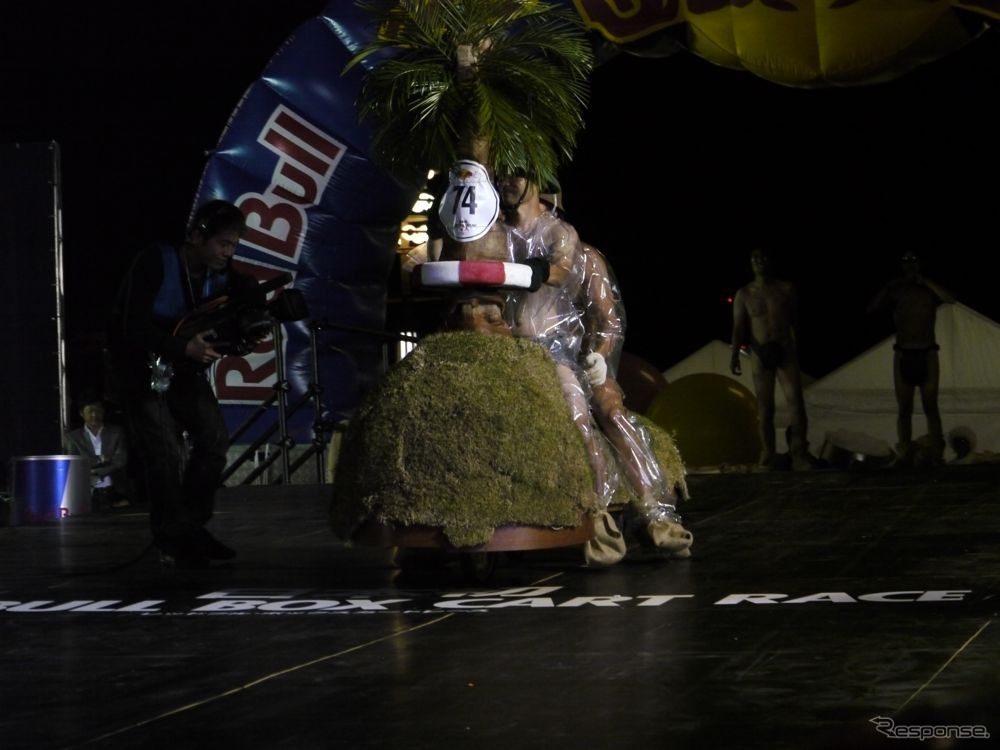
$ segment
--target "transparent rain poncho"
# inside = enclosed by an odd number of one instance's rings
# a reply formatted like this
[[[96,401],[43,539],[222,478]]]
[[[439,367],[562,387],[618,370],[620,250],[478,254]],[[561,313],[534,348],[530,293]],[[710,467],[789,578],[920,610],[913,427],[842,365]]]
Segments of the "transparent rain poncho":
[[[532,258],[545,258],[550,264],[550,278],[538,291],[513,294],[507,309],[514,335],[531,338],[546,347],[557,364],[566,399],[574,419],[583,434],[595,473],[595,492],[606,507],[619,483],[618,466],[635,495],[635,507],[646,520],[680,522],[671,490],[651,447],[649,437],[637,418],[623,406],[623,394],[614,377],[620,357],[625,333],[625,314],[617,284],[602,253],[580,241],[575,229],[549,210],[525,227],[507,227],[511,259],[520,263]]]
[[[680,523],[672,491],[652,449],[650,436],[635,414],[626,409],[623,402],[623,393],[616,378],[625,338],[625,311],[617,281],[605,257],[596,247],[584,244],[582,250],[585,261],[583,281],[576,300],[576,306],[581,312],[585,330],[581,358],[585,363],[595,355],[599,356],[606,372],[602,381],[599,367],[597,378],[591,378],[591,406],[595,420],[614,449],[618,462],[635,496],[637,508],[648,520],[662,519]]]
[[[514,336],[528,338],[544,346],[555,361],[564,396],[574,421],[583,436],[594,473],[594,490],[602,508],[608,505],[618,485],[618,474],[612,457],[608,455],[598,429],[591,416],[589,386],[579,363],[579,357],[585,333],[582,317],[575,303],[584,282],[585,261],[575,229],[549,212],[544,212],[525,227],[507,226],[510,259],[518,263],[535,258],[545,259],[550,265],[549,280],[536,291],[513,293],[509,299],[506,310]]]

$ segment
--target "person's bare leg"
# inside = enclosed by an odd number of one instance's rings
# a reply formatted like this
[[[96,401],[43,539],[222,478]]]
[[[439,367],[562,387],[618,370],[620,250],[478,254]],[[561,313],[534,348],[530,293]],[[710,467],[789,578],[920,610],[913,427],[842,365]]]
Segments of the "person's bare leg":
[[[793,470],[813,469],[814,463],[808,453],[808,422],[801,379],[801,374],[796,361],[788,366],[778,371],[778,378],[787,403],[791,412],[791,418],[789,434],[789,451]]]
[[[945,445],[942,420],[938,403],[940,370],[938,352],[932,350],[928,355],[928,365],[927,378],[920,390],[922,407],[926,418],[928,433],[932,441],[933,459],[936,463],[941,461]]]
[[[765,369],[762,364],[758,355],[753,353],[753,378],[757,399],[759,432],[762,448],[759,460],[759,466],[772,466],[776,453],[774,424],[775,408],[775,383],[776,375],[775,371]]]
[[[592,421],[588,399],[574,371],[564,364],[558,364],[557,372],[566,402],[572,417],[583,437],[594,476],[594,490],[602,506],[606,507],[614,490],[614,484],[605,460],[604,452]]]
[[[894,386],[897,403],[897,451],[902,459],[909,459],[912,454],[912,419],[914,403],[914,395],[915,387],[905,382],[902,373],[902,352],[896,351],[894,355]]]
[[[632,507],[641,517],[641,532],[637,535],[646,544],[677,557],[689,557],[694,535],[683,526],[674,495],[647,439],[630,419],[623,403],[621,388],[609,377],[602,385],[594,387],[592,403],[596,420],[614,449],[635,497]]]
[[[609,377],[602,385],[594,387],[592,403],[595,418],[614,449],[626,478],[637,497],[649,497],[654,502],[671,494],[658,462],[651,454],[647,442],[628,418],[619,386]]]

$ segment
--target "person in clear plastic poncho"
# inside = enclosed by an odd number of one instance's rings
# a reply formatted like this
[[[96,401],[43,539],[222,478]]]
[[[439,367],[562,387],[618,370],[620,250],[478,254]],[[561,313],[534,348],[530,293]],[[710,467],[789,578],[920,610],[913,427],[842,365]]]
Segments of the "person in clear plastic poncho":
[[[538,188],[519,175],[499,179],[498,184],[512,260],[520,263],[539,257],[549,261],[549,277],[539,291],[515,294],[507,309],[514,335],[528,337],[544,345],[556,361],[566,400],[585,440],[595,474],[595,491],[606,508],[618,482],[616,463],[621,466],[636,499],[626,513],[630,529],[639,542],[679,556],[687,556],[694,537],[682,526],[673,496],[642,427],[623,405],[622,392],[614,377],[624,340],[625,315],[617,287],[605,257],[595,248],[581,242],[574,228],[541,199]],[[617,562],[625,553],[625,542],[611,517],[606,512],[598,519],[596,540],[584,549],[590,564]],[[610,442],[614,456],[604,449]]]
[[[693,537],[683,526],[676,507],[676,498],[652,449],[649,436],[637,418],[624,407],[623,392],[616,377],[625,335],[625,312],[614,276],[604,255],[592,245],[583,244],[586,266],[584,282],[577,300],[585,322],[583,357],[587,379],[590,386],[592,411],[603,432],[613,447],[619,463],[635,496],[629,526],[640,541],[683,557],[689,556]]]

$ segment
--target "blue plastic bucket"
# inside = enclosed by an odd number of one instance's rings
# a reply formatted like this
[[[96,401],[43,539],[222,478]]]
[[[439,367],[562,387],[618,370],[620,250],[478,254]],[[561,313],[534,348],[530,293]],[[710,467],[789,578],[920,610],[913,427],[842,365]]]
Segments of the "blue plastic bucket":
[[[12,488],[10,526],[41,524],[55,522],[67,517],[91,512],[90,459],[74,455],[18,456],[12,460]]]

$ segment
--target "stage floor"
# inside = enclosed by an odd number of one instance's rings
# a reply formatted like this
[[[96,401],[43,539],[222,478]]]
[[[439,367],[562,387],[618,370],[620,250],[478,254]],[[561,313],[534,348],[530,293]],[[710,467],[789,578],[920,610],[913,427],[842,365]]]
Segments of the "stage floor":
[[[223,490],[211,530],[240,552],[236,561],[204,571],[164,570],[150,548],[144,513],[77,516],[51,525],[0,528],[0,672],[3,676],[0,748],[53,748],[446,748],[894,748],[901,735],[972,736],[957,743],[925,741],[919,747],[995,747],[1000,733],[1000,624],[996,623],[1000,580],[1000,466],[970,466],[906,472],[889,470],[693,475],[682,515],[695,536],[694,556],[686,561],[627,561],[606,570],[584,569],[577,549],[499,555],[492,579],[474,584],[454,557],[423,569],[398,569],[391,549],[344,547],[326,525],[329,486],[240,487]]]

